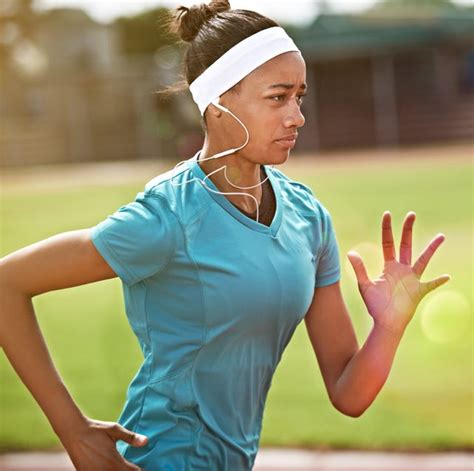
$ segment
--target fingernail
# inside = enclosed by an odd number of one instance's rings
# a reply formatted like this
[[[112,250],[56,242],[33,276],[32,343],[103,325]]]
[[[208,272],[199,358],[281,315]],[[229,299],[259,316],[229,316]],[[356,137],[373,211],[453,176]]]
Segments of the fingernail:
[[[139,444],[143,444],[146,443],[147,439],[147,437],[143,435],[139,434],[136,434],[136,440]]]

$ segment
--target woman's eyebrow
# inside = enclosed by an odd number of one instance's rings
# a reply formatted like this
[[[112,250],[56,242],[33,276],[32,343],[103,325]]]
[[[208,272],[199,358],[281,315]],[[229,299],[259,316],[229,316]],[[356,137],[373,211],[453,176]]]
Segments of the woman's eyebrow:
[[[276,88],[280,88],[291,89],[295,87],[295,85],[290,83],[279,83],[271,85],[267,88],[271,89]],[[299,88],[305,90],[307,87],[306,83],[303,83]]]

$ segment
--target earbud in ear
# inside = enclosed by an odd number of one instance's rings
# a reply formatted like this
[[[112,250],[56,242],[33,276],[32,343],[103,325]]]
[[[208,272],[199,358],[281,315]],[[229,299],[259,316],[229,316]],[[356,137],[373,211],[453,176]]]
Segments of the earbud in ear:
[[[217,97],[216,99],[212,101],[212,105],[213,104],[218,108],[224,112],[228,113],[229,111],[228,109],[221,105],[220,104],[220,97]]]

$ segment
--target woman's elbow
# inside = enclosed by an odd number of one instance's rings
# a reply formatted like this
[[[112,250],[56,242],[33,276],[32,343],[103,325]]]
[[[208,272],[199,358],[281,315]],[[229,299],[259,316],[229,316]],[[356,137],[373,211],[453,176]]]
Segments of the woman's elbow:
[[[339,411],[340,412],[345,415],[353,418],[357,418],[361,416],[365,411],[367,409],[357,410],[344,410],[338,409]]]
[[[368,407],[364,408],[360,408],[348,407],[347,405],[331,400],[332,404],[336,410],[337,410],[344,415],[345,415],[349,417],[356,418],[360,417],[367,409]]]

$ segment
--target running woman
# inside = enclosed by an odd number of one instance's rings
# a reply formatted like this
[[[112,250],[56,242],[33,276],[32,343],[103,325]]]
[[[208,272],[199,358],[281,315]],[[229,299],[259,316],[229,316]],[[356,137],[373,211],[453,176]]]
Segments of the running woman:
[[[361,348],[341,293],[339,251],[330,213],[306,185],[293,180],[274,167],[286,162],[305,119],[300,108],[307,87],[305,61],[291,38],[275,21],[249,10],[231,10],[227,0],[218,0],[211,3],[177,8],[171,26],[189,46],[184,59],[186,82],[203,118],[205,144],[194,156],[149,181],[135,199],[91,228],[62,233],[19,250],[1,259],[1,345],[18,374],[40,405],[78,470],[215,471],[251,471],[257,454],[265,403],[275,370],[298,324],[304,320],[332,405],[345,416],[358,417],[371,405],[387,378],[399,343],[422,297],[450,279],[447,274],[425,283],[419,279],[444,236],[436,235],[412,266],[412,231],[415,215],[412,211],[405,217],[398,260],[395,251],[389,211],[382,216],[383,274],[371,281],[357,252],[347,253],[356,275],[360,292],[374,326]],[[86,416],[75,403],[54,367],[36,320],[31,299],[42,293],[115,277],[122,279],[127,317],[143,351],[143,362],[129,386],[126,402],[116,424]]]

